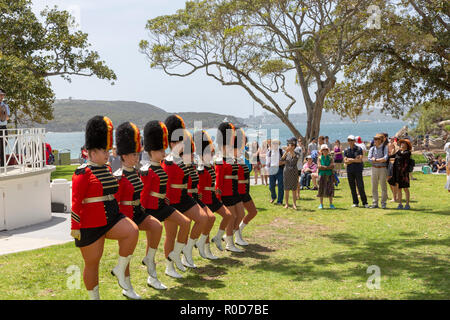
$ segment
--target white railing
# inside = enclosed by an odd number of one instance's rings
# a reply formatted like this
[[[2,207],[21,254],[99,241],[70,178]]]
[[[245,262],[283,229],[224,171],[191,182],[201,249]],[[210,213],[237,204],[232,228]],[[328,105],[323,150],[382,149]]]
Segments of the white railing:
[[[4,129],[0,130],[0,148],[3,147],[3,153],[0,152],[0,157],[2,157],[2,161],[0,163],[0,174],[8,175],[8,172],[14,172],[14,174],[40,170],[45,167],[46,158],[45,155],[45,128],[30,128],[28,129]]]

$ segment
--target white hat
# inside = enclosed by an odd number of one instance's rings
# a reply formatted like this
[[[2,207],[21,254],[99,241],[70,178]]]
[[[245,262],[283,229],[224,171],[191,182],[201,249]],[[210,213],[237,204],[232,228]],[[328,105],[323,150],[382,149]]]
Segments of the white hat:
[[[320,150],[324,150],[325,149],[329,150],[328,145],[326,144],[322,144],[320,148]]]
[[[347,139],[347,140],[351,140],[355,141],[355,136],[353,135],[349,135]]]

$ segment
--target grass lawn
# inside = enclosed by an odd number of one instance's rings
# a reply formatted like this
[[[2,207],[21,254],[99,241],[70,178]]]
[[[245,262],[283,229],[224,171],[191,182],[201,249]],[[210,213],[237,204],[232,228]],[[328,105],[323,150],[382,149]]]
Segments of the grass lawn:
[[[244,231],[244,238],[251,243],[243,254],[220,252],[213,246],[213,251],[222,258],[213,262],[202,260],[196,251],[193,257],[199,269],[187,271],[184,279],[176,280],[164,275],[165,266],[161,242],[157,256],[157,267],[160,280],[170,288],[166,291],[157,291],[146,286],[146,270],[140,263],[145,251],[145,234],[142,233],[132,261],[132,281],[136,291],[145,298],[152,299],[450,299],[450,193],[444,190],[445,176],[414,174],[419,179],[412,182],[412,210],[406,211],[393,209],[396,205],[390,202],[388,210],[376,209],[351,208],[351,195],[345,178],[336,192],[335,204],[338,210],[317,210],[318,202],[313,191],[302,191],[298,211],[269,204],[267,187],[259,186],[252,188],[252,194],[260,213]],[[74,265],[83,270],[83,262],[80,252],[72,243],[32,251],[0,256],[0,282],[3,288],[0,292],[0,299],[88,299],[87,293],[81,279],[81,289],[68,289],[67,284],[71,275],[66,272],[68,267]],[[100,294],[102,299],[124,299],[116,282],[109,272],[116,264],[118,255],[117,242],[107,240],[100,268]],[[365,285],[372,273],[367,273],[368,266],[377,265],[381,273],[380,289],[370,289]],[[371,190],[370,177],[365,177],[366,191]],[[70,177],[73,171],[69,174],[64,168],[57,168]],[[217,231],[217,222],[212,233]]]

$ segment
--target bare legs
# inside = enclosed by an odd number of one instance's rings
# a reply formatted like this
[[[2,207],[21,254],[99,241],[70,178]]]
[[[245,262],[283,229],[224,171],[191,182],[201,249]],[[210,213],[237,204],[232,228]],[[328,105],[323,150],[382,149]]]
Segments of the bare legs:
[[[103,236],[93,243],[87,246],[79,248],[85,263],[83,277],[86,289],[90,291],[99,285],[99,266],[103,251],[105,238],[118,240],[119,244],[119,253],[120,257],[128,257],[132,255],[136,246],[138,239],[138,229],[134,222],[127,218],[121,220]]]
[[[297,192],[299,192],[298,188],[297,190],[292,190],[293,204],[293,208],[296,209],[297,209],[296,204],[297,196]],[[289,206],[289,191],[292,191],[290,190],[285,190],[285,200],[286,204],[285,204],[284,208],[288,208]]]
[[[175,240],[178,234],[177,242],[186,244],[187,242],[191,220],[176,210],[164,221],[164,225],[166,232],[166,236],[165,240],[164,249],[166,259],[171,251],[172,252],[174,248]],[[180,227],[179,232],[178,227]]]

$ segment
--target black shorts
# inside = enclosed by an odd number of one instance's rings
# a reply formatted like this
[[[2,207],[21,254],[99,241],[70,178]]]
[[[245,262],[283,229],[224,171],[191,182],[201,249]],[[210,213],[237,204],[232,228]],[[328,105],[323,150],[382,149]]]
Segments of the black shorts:
[[[201,208],[205,208],[206,206],[201,200],[197,199],[195,201],[199,204]]]
[[[172,207],[176,209],[182,213],[184,213],[189,210],[197,204],[197,203],[192,197],[185,195],[187,196],[182,196],[179,203],[175,204],[170,204]]]
[[[207,206],[199,199],[198,194],[195,194],[194,193],[193,198],[201,208],[205,208]]]
[[[221,199],[222,199],[222,203],[226,206],[233,206],[242,201],[240,195],[233,195],[231,196],[222,196]]]
[[[134,208],[133,219],[132,219],[136,224],[137,225],[141,224],[147,217],[149,214],[145,212],[145,210],[140,206],[136,208]]]
[[[252,199],[249,193],[248,193],[241,195],[241,199],[243,203],[245,203],[251,201]]]
[[[176,210],[174,207],[167,205],[166,206],[162,206],[161,208],[154,210],[156,209],[145,209],[145,213],[150,215],[154,217],[160,221],[161,222],[162,222],[170,216]]]
[[[212,202],[211,204],[207,204],[208,208],[213,212],[217,212],[224,204],[220,201],[219,201],[214,193],[212,195]]]
[[[343,159],[335,159],[334,162],[337,163],[343,163]]]
[[[89,228],[81,228],[80,230],[81,236],[81,240],[75,239],[75,243],[76,247],[84,247],[89,245],[93,243],[99,239],[103,236],[118,223],[122,219],[127,217],[121,213],[117,213],[107,217],[107,223],[105,226]]]

